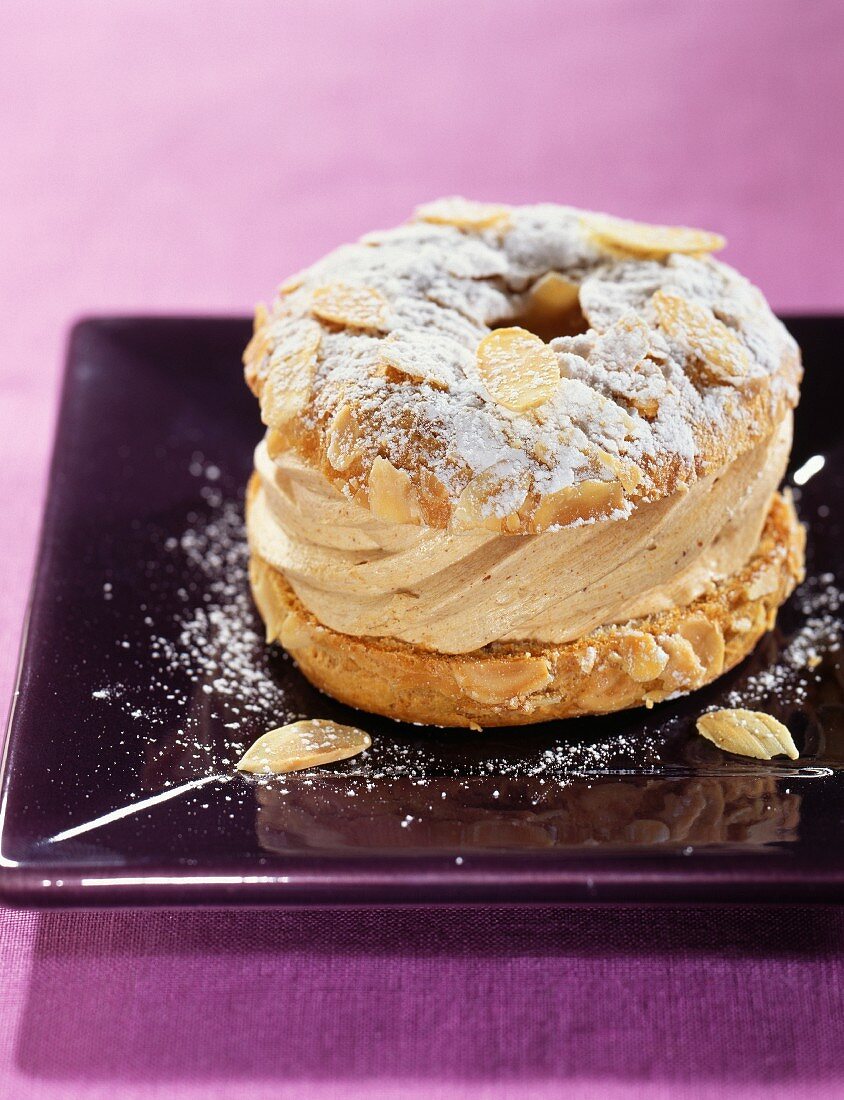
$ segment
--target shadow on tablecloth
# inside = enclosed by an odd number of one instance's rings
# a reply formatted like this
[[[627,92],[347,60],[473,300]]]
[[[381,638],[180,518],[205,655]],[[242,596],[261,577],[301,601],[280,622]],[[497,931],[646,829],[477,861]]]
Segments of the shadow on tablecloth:
[[[774,1082],[844,1074],[844,910],[799,908],[736,909],[496,909],[280,911],[153,911],[44,914],[40,920],[28,997],[17,1042],[17,1064],[32,1077],[71,1081],[211,1079],[357,1080],[403,1078],[464,1081],[599,1078],[607,1080]]]

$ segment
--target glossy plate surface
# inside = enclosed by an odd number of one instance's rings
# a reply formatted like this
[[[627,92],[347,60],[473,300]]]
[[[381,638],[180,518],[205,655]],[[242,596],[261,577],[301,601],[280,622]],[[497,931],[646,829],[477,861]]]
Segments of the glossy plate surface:
[[[840,413],[835,402],[844,318],[792,318],[787,321],[803,347],[807,371],[794,451],[801,514],[809,526],[809,577],[781,614],[780,625],[739,668],[706,690],[653,709],[481,734],[403,726],[346,709],[313,690],[282,653],[265,649],[246,587],[240,514],[242,493],[260,430],[255,403],[243,384],[238,360],[250,327],[239,319],[130,318],[83,321],[72,335],[52,476],[3,774],[0,891],[3,901],[38,905],[222,902],[300,904],[570,901],[837,900],[844,898],[844,716],[839,658],[842,470]],[[244,747],[274,724],[301,717],[331,717],[369,730],[374,748],[358,759],[260,784],[235,774],[232,765]],[[753,706],[776,714],[790,725],[802,757],[763,764],[726,756],[694,734],[694,719],[711,703]]]

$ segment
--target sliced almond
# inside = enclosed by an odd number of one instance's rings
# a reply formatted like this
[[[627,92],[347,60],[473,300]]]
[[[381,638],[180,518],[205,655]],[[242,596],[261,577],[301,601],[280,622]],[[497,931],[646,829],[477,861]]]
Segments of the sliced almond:
[[[522,412],[539,406],[552,398],[560,379],[559,367],[554,351],[536,335],[520,327],[495,329],[482,339],[477,350],[477,367],[482,380],[493,402],[513,411]]]
[[[397,468],[386,458],[379,456],[374,459],[368,478],[368,491],[369,509],[376,516],[389,522],[400,524],[418,523],[421,518],[420,506],[409,475],[403,470]]]
[[[556,526],[563,527],[576,522],[603,519],[622,507],[624,502],[622,487],[618,481],[602,481],[590,479],[543,496],[530,518],[531,529],[537,532]]]
[[[659,635],[657,639],[659,644],[669,654],[669,661],[663,673],[663,683],[677,690],[688,690],[701,686],[705,678],[706,670],[691,642],[678,633]]]
[[[278,292],[282,295],[288,295],[293,293],[297,290],[304,284],[307,274],[304,270],[288,278],[278,286]]]
[[[669,390],[665,376],[651,357],[658,348],[653,348],[653,332],[643,319],[633,312],[627,312],[598,336],[588,354],[588,365],[598,367],[606,373],[603,383],[617,401],[631,406],[643,417],[650,420],[658,414],[660,397]],[[561,371],[579,377],[580,357],[569,355],[562,356]]]
[[[652,395],[638,394],[636,392],[623,395],[625,400],[645,419],[649,421],[655,419],[659,412],[660,404],[658,398]]]
[[[598,655],[596,648],[590,645],[586,647],[584,651],[579,655],[578,661],[580,669],[583,674],[588,676],[594,670]]]
[[[313,650],[313,636],[306,620],[294,611],[290,611],[284,616],[278,627],[278,640],[281,646],[295,657],[301,652],[306,651],[306,646]]]
[[[579,306],[579,287],[563,275],[553,270],[545,274],[531,286],[519,315],[520,326],[536,334],[546,341],[560,336],[571,335],[584,329],[585,325]]]
[[[283,336],[273,350],[270,360],[269,372],[261,394],[261,411],[264,422],[273,429],[283,430],[302,413],[310,400],[313,380],[322,333],[319,325],[309,321],[302,321],[289,333]]]
[[[457,197],[438,200],[418,207],[415,212],[414,220],[437,224],[454,226],[463,230],[477,231],[493,227],[503,228],[509,221],[510,211],[508,207],[501,205],[476,202]]]
[[[277,607],[277,598],[274,592],[269,569],[258,564],[257,558],[251,557],[249,567],[249,576],[253,598],[265,626],[265,640],[268,646],[279,637],[280,629],[280,618]]]
[[[371,746],[371,737],[362,730],[330,721],[315,719],[294,722],[271,730],[260,737],[246,752],[237,764],[237,770],[256,774],[282,774],[316,767],[355,756]]]
[[[433,527],[444,528],[449,526],[452,510],[452,503],[445,486],[439,478],[427,468],[422,467],[418,470],[417,479],[417,494],[424,524]]]
[[[255,393],[257,389],[256,383],[263,373],[263,364],[270,351],[270,341],[268,328],[269,314],[265,304],[260,302],[256,305],[253,323],[253,333],[243,353],[242,357],[247,383]]]
[[[453,672],[454,678],[461,690],[474,701],[487,704],[505,703],[515,699],[522,699],[544,689],[553,679],[549,664],[545,658],[526,655],[521,657],[504,658],[488,662],[467,662],[455,665]]]
[[[786,755],[792,759],[797,759],[799,754],[788,729],[774,717],[763,712],[735,708],[718,710],[702,715],[696,722],[698,732],[725,751],[758,759],[768,760],[778,755]]]
[[[360,442],[357,422],[350,404],[344,404],[337,411],[332,419],[327,435],[326,455],[333,469],[342,472],[349,469],[360,454],[362,449]]]
[[[265,351],[266,330],[269,322],[269,313],[265,303],[259,302],[255,307],[252,336],[243,353],[243,359],[244,363],[263,355]]]
[[[723,671],[725,656],[725,644],[722,630],[719,625],[702,614],[690,615],[676,627],[677,632],[690,643],[708,678],[718,675]]]
[[[630,312],[623,316],[598,337],[588,359],[607,370],[622,372],[632,371],[648,356],[651,340],[651,331],[645,321],[635,313]]]
[[[441,355],[434,354],[434,349],[425,346],[425,336],[413,334],[414,339],[409,339],[406,335],[390,336],[380,346],[380,359],[385,368],[386,377],[391,381],[409,381],[427,383],[437,390],[449,391],[452,379],[441,361]]]
[[[319,286],[314,290],[311,305],[311,313],[325,322],[355,329],[385,331],[389,330],[389,303],[376,288],[340,283]]]
[[[696,371],[706,380],[718,384],[735,384],[745,377],[752,365],[748,351],[735,332],[718,320],[709,308],[689,301],[676,292],[662,289],[653,294],[652,300],[659,325],[668,337],[678,342],[696,357]]]
[[[530,288],[529,296],[531,303],[548,313],[558,314],[575,308],[579,301],[579,290],[578,285],[557,271],[550,271],[538,279]]]
[[[634,491],[644,478],[644,472],[633,460],[612,454],[596,447],[596,455],[602,463],[617,479],[621,484],[625,492],[630,493]]]
[[[616,218],[605,215],[587,215],[584,220],[588,232],[601,245],[610,250],[645,257],[658,257],[673,253],[706,253],[721,250],[727,242],[720,234],[694,228],[657,225]]]
[[[763,568],[755,574],[747,588],[747,597],[753,601],[764,596],[769,595],[776,591],[780,582],[780,574],[776,566],[772,565]]]
[[[266,434],[265,439],[268,456],[273,460],[289,450],[290,441],[286,433],[273,429],[269,429]]]
[[[525,502],[530,484],[530,477],[526,470],[515,472],[497,463],[474,477],[460,494],[452,513],[452,526],[457,529],[474,529],[481,528],[512,533],[520,528],[521,522],[518,512]],[[509,502],[506,510],[500,506],[506,497]]]
[[[631,678],[640,684],[656,679],[667,665],[669,657],[652,635],[642,632],[630,632],[623,635],[615,646],[621,660],[622,666]]]

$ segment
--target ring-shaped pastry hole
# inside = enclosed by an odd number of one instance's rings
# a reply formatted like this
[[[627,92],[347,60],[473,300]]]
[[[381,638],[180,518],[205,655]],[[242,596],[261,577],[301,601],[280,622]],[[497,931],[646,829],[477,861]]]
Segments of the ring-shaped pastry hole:
[[[580,306],[578,285],[556,270],[545,274],[532,285],[516,303],[516,315],[494,324],[493,328],[517,326],[533,333],[547,343],[558,337],[576,335],[587,331],[589,327]]]

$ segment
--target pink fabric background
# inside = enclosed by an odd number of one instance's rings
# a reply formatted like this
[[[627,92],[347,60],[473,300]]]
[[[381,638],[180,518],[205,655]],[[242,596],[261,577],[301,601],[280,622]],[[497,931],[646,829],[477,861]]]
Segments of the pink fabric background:
[[[4,1],[0,6],[0,522],[5,571],[0,622],[0,696],[10,690],[44,487],[64,335],[72,317],[98,311],[245,312],[284,275],[361,231],[402,221],[415,203],[446,193],[514,201],[553,200],[720,229],[732,240],[726,257],[757,281],[780,309],[838,310],[844,303],[841,107],[844,96],[844,8],[835,0],[347,0],[343,2]],[[785,914],[458,913],[333,915],[235,914],[50,915],[0,913],[0,1097],[426,1096],[715,1095],[726,1081],[731,1095],[844,1095],[842,918],[809,909]],[[332,1055],[352,1034],[355,1057]]]

